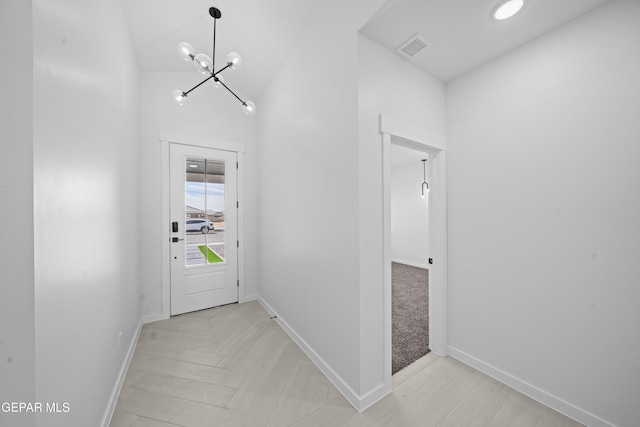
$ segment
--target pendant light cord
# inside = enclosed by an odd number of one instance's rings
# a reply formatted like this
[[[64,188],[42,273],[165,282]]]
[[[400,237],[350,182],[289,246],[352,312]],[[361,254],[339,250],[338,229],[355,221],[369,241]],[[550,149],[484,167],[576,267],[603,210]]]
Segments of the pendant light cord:
[[[426,182],[426,160],[423,160],[423,182]]]

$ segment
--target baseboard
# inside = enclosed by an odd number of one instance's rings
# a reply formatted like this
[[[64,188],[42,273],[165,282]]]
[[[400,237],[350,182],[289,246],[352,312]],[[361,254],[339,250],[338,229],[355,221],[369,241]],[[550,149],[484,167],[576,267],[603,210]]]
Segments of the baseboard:
[[[526,382],[476,358],[452,346],[448,346],[448,355],[488,375],[535,400],[587,426],[594,427],[614,427],[613,425],[600,418]]]
[[[361,398],[313,349],[303,338],[299,336],[293,328],[259,295],[257,299],[264,309],[272,316],[278,316],[274,319],[292,339],[344,396],[351,404],[354,408],[360,412],[388,393],[382,393],[382,391],[377,389],[367,394],[365,398]]]
[[[417,263],[403,260],[395,259],[390,260],[395,263],[398,263],[407,265],[428,270],[429,268],[429,264],[425,264]]]
[[[138,341],[143,323],[142,318],[138,323],[136,331],[132,339],[126,356],[114,387],[101,424],[102,427],[109,427],[116,405],[120,393]]]
[[[155,314],[143,316],[142,319],[142,324],[146,324],[162,320],[165,320],[169,318],[165,316],[161,313],[157,314]]]
[[[258,300],[258,295],[256,294],[250,294],[243,297],[239,298],[239,303],[244,303],[246,302]]]
[[[392,391],[392,386],[381,383],[373,390],[367,393],[363,396],[359,398],[359,408],[354,406],[360,413],[365,410],[383,398]]]

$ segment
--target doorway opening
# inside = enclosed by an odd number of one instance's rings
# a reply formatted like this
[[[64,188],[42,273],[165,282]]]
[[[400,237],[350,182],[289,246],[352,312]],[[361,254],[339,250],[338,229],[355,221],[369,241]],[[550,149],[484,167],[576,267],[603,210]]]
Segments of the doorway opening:
[[[428,206],[428,253],[427,263],[428,273],[428,348],[435,354],[442,356],[447,355],[447,247],[446,200],[446,139],[442,136],[391,117],[380,115],[380,131],[382,135],[383,179],[383,224],[384,246],[383,254],[384,280],[384,328],[385,332],[384,347],[384,383],[389,391],[392,387],[392,269],[393,264],[391,224],[392,148],[398,146],[418,151],[426,156],[429,165],[426,170],[426,179],[429,185]],[[419,196],[422,175],[415,186]],[[425,266],[424,261],[420,261],[418,267]]]
[[[244,237],[243,184],[244,144],[216,140],[177,133],[160,131],[159,139],[162,147],[162,238],[162,314],[152,320],[168,319],[170,316],[236,302],[244,302]]]
[[[169,189],[171,232],[170,261],[171,275],[171,316],[227,304],[238,301],[237,222],[237,154],[233,152],[171,143],[170,148],[170,185]]]
[[[427,174],[428,154],[424,151],[412,149],[396,143],[392,137],[391,152],[391,181],[390,208],[392,312],[392,375],[411,364],[429,352],[429,263],[429,180]]]

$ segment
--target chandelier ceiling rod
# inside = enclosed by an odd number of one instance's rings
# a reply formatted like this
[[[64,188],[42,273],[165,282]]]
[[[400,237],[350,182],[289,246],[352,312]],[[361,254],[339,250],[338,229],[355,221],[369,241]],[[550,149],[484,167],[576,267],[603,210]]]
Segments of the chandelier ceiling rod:
[[[213,41],[212,52],[212,70],[216,71],[215,70],[215,64],[216,42],[216,28],[217,20],[221,17],[221,13],[219,9],[212,7],[209,10],[210,15],[213,17],[214,21]]]
[[[197,71],[208,76],[207,78],[187,91],[175,90],[172,93],[173,98],[179,105],[183,105],[189,93],[196,89],[209,80],[213,79],[213,86],[217,88],[222,86],[241,102],[245,114],[251,114],[255,113],[256,107],[254,103],[250,101],[245,101],[241,98],[225,84],[222,75],[217,75],[228,68],[234,69],[238,68],[242,61],[241,56],[232,51],[228,56],[228,61],[224,67],[215,72],[216,37],[217,21],[221,16],[220,10],[214,7],[210,7],[209,13],[214,20],[213,43],[211,59],[204,54],[200,54],[194,55],[194,48],[189,43],[183,42],[178,45],[178,51],[181,57],[188,61],[193,61]]]

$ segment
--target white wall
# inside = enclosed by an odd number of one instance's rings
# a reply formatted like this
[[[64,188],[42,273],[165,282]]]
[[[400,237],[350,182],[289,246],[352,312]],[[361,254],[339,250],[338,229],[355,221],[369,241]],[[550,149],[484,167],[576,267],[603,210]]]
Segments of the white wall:
[[[33,233],[33,154],[32,49],[32,4],[21,0],[13,0],[0,2],[0,55],[3,59],[0,69],[0,91],[7,101],[0,103],[0,203],[0,244],[0,402],[33,401],[35,396],[34,355],[35,339],[34,296]],[[20,427],[34,425],[33,415],[0,413],[0,424]]]
[[[382,2],[360,0],[347,3],[329,0],[319,9],[295,47],[261,98],[259,158],[261,190],[259,196],[259,295],[294,332],[298,334],[323,362],[356,395],[360,393],[359,287],[358,230],[357,30]],[[327,22],[331,22],[331,30],[327,31]]]
[[[379,390],[384,381],[382,290],[382,215],[381,138],[378,132],[378,115],[387,113],[444,134],[444,88],[441,83],[362,36],[356,32],[380,5],[361,1],[339,5],[341,15],[329,17],[335,2],[330,2],[317,13],[297,47],[287,59],[261,99],[259,158],[261,190],[259,196],[259,295],[278,315],[278,319],[289,327],[340,383],[344,392],[366,404],[368,394]],[[326,21],[334,22],[331,33],[326,31]],[[402,79],[387,79],[395,73],[402,73]],[[336,63],[340,68],[340,78],[334,78]]]
[[[392,169],[391,178],[390,210],[391,214],[390,228],[391,234],[391,256],[394,261],[401,262],[411,265],[428,268],[429,248],[429,198],[427,194],[422,198],[420,185],[423,181],[423,163],[417,159],[414,164],[404,165]]]
[[[38,413],[37,426],[99,426],[104,416],[121,368],[139,323],[139,265],[138,220],[139,193],[138,154],[138,100],[139,94],[137,65],[120,2],[54,2],[39,0],[33,2],[34,88],[33,96],[35,243],[36,363],[36,402],[69,402],[70,413]]]
[[[598,426],[587,413],[618,426],[636,426],[640,417],[637,400],[640,395],[640,311],[636,308],[640,297],[636,266],[640,253],[640,167],[640,24],[640,2],[631,0],[614,1],[454,81],[447,85],[447,130],[449,141],[449,342],[454,350],[542,391],[538,397],[551,396],[555,405],[570,404],[566,411]]]
[[[299,42],[262,96],[262,114],[260,118],[260,172],[259,267],[260,277],[259,294],[278,314],[278,318],[287,323],[343,382],[357,394],[359,390],[359,350],[358,205],[358,185],[356,32],[363,20],[375,8],[364,1],[354,1],[347,5],[328,0],[317,12]],[[332,4],[341,11],[339,15],[334,13]],[[326,30],[330,21],[331,31]]]
[[[162,310],[162,260],[161,185],[162,170],[161,147],[158,137],[159,130],[168,131],[246,144],[245,159],[245,294],[240,298],[255,297],[257,291],[257,125],[262,105],[256,101],[258,112],[253,116],[247,116],[242,112],[240,103],[229,93],[223,89],[217,90],[207,84],[191,93],[185,105],[179,106],[171,98],[170,93],[176,89],[186,90],[199,83],[201,74],[194,72],[143,72],[140,76],[140,149],[141,197],[140,226],[142,250],[141,255],[141,272],[142,282],[141,299],[143,316],[158,317]]]
[[[384,382],[384,346],[383,285],[382,144],[378,121],[380,114],[393,117],[421,129],[427,129],[438,135],[445,135],[444,85],[412,64],[398,57],[363,35],[358,34],[358,65],[359,151],[358,155],[359,173],[359,248],[361,347],[362,391],[376,390]]]

